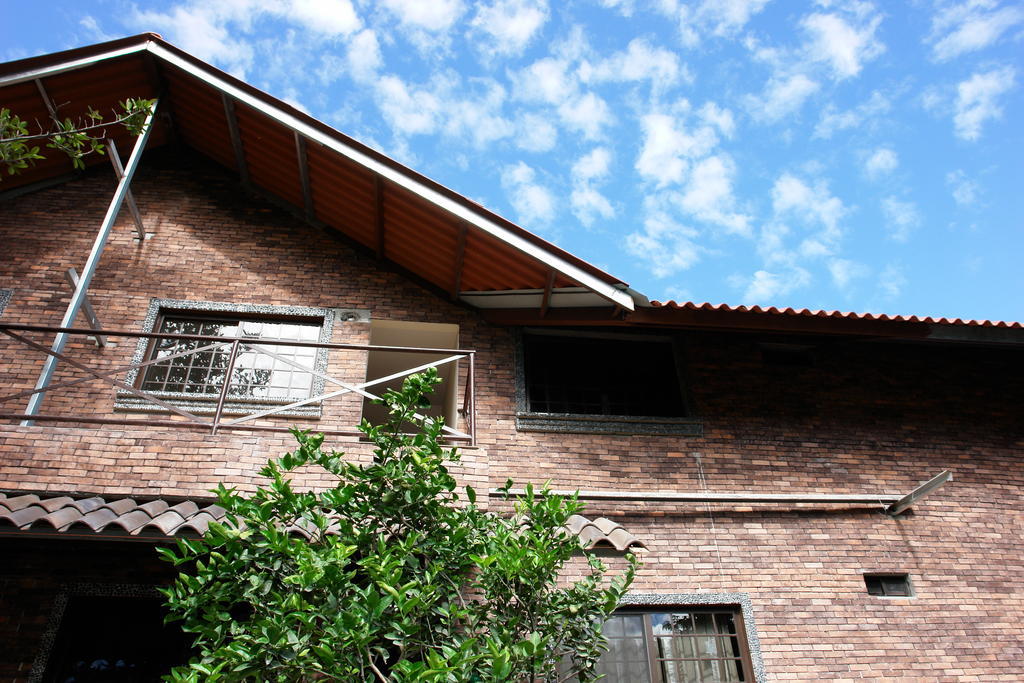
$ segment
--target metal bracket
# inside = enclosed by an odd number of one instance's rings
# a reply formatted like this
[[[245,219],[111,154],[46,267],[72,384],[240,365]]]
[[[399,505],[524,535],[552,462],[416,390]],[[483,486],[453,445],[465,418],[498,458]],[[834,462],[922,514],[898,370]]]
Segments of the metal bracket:
[[[885,508],[885,512],[891,516],[897,516],[918,501],[933,491],[939,488],[952,479],[952,473],[947,470],[923,483],[909,494]]]
[[[102,327],[86,292],[83,298],[82,303],[82,308],[90,328],[99,331]],[[73,291],[77,290],[79,283],[79,277],[77,271],[73,268],[68,268],[65,274],[65,278]],[[108,346],[108,341],[104,335],[97,333],[95,339],[98,347],[104,347]]]
[[[152,233],[147,234],[144,227],[141,215],[134,199],[132,192],[128,189],[125,195],[125,201],[133,218],[136,228],[138,239],[140,243],[146,240]],[[112,138],[107,138],[108,154],[115,173],[116,178],[120,181],[124,174],[124,170],[120,158],[115,142]]]

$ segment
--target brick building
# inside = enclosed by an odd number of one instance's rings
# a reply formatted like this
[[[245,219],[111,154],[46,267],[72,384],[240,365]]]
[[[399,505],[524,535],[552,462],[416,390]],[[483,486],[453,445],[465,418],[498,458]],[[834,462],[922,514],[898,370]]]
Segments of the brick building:
[[[84,661],[123,661],[122,680],[148,680],[150,663],[177,657],[188,649],[174,629],[162,629],[154,587],[171,579],[152,544],[203,530],[219,513],[208,492],[218,482],[250,489],[263,462],[291,448],[286,428],[293,423],[327,432],[332,445],[356,458],[367,455],[352,426],[373,410],[365,397],[410,368],[434,363],[446,378],[437,405],[464,453],[457,477],[483,491],[511,479],[582,491],[590,503],[576,530],[615,564],[628,547],[644,562],[622,614],[609,625],[608,681],[1019,680],[1024,676],[1024,409],[1024,327],[1005,323],[652,303],[620,281],[456,194],[149,34],[0,66],[0,102],[27,120],[45,120],[54,101],[71,117],[88,105],[102,110],[129,96],[161,98],[142,155],[127,135],[115,139],[124,161],[123,183],[104,157],[77,173],[58,154],[0,185],[0,643],[0,680],[70,680]],[[83,312],[73,321],[45,392],[26,409],[66,310],[85,291],[96,321]],[[896,515],[894,503],[945,470],[953,480]],[[67,269],[76,268],[86,287],[68,285]],[[110,213],[113,196],[138,209]],[[311,473],[302,484],[325,483]]]

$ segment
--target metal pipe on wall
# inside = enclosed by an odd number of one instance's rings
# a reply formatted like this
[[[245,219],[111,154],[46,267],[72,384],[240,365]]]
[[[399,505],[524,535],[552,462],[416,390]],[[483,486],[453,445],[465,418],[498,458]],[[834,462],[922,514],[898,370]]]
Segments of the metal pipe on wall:
[[[143,126],[143,131],[138,137],[127,164],[117,186],[78,282],[77,286],[60,324],[64,328],[71,327],[85,299],[87,291],[100,260],[104,248],[128,192],[131,180],[139,164],[143,151],[148,140],[159,101],[156,100]],[[39,391],[31,396],[25,412],[30,416],[38,413],[45,397],[45,391],[57,367],[58,359],[50,354],[46,359],[35,387]],[[68,339],[68,334],[62,332],[57,334],[51,348],[56,353],[61,353]],[[31,426],[34,422],[30,419],[22,421],[22,426]]]

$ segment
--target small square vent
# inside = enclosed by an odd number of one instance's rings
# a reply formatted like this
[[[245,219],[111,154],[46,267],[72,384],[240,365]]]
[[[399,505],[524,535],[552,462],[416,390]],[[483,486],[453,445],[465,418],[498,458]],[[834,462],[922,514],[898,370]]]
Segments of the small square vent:
[[[889,597],[907,597],[912,596],[910,580],[908,574],[865,574],[864,578],[868,594],[876,596]]]

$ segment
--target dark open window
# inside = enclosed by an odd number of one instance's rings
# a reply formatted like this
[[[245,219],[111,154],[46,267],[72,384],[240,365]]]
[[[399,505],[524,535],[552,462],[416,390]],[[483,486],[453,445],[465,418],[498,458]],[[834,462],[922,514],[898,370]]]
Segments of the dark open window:
[[[617,613],[605,623],[604,632],[610,647],[598,664],[598,673],[605,674],[607,683],[708,683],[754,681],[741,613],[738,609],[723,606],[707,608],[667,608],[658,611]]]
[[[867,590],[870,595],[889,597],[903,597],[912,595],[909,577],[907,574],[866,574],[864,578]]]
[[[157,681],[173,667],[187,663],[190,655],[190,638],[175,624],[164,625],[165,611],[159,598],[107,597],[75,597],[70,598],[64,612],[44,680],[53,683],[99,683],[129,683]]]
[[[636,340],[526,334],[523,341],[523,349],[527,408],[531,413],[668,417],[685,416],[684,400],[677,371],[673,345],[668,341]]]

